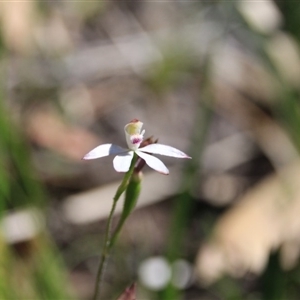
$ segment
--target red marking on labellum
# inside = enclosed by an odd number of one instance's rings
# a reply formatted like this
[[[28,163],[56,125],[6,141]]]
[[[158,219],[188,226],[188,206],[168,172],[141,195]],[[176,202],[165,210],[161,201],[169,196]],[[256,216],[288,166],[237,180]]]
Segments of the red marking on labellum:
[[[134,119],[129,122],[131,123],[136,123],[140,121],[138,119]]]
[[[133,144],[137,144],[141,142],[143,140],[141,138],[135,137],[131,139],[131,141]]]

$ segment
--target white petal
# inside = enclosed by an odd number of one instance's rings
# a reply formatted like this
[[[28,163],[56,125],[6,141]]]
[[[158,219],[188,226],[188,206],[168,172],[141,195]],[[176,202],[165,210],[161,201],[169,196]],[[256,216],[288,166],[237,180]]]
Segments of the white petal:
[[[116,145],[110,144],[104,144],[99,146],[98,146],[86,154],[83,158],[85,160],[94,159],[98,158],[103,157],[114,154],[118,154],[126,152],[127,150],[120,147]]]
[[[138,150],[137,149],[136,154],[139,156],[143,159],[144,159],[148,166],[149,166],[155,170],[161,173],[166,175],[169,174],[169,170],[167,168],[163,163],[162,161],[157,158],[153,156],[142,152]]]
[[[126,172],[129,170],[130,166],[133,156],[133,151],[125,152],[127,153],[121,154],[116,156],[113,161],[114,169],[118,172]]]
[[[181,158],[191,158],[183,152],[173,147],[165,145],[159,144],[151,144],[144,147],[137,149],[140,151],[146,152],[154,154],[158,154],[172,157]]]

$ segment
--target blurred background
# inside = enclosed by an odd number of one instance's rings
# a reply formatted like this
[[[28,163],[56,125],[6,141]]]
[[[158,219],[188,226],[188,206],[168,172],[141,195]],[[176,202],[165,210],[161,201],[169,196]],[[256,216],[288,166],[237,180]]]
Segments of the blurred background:
[[[0,212],[0,299],[91,299],[104,236],[105,222],[112,204],[112,197],[123,176],[114,171],[111,157],[90,161],[81,161],[82,156],[100,143],[115,143],[125,148],[124,125],[134,118],[144,121],[145,137],[152,136],[160,142],[178,148],[192,156],[193,160],[185,161],[161,157],[170,169],[170,176],[164,176],[145,167],[142,191],[137,208],[128,220],[109,261],[103,284],[103,299],[116,299],[131,283],[136,282],[136,299],[148,300],[290,299],[300,299],[300,163],[299,159],[300,141],[300,54],[300,7],[294,1],[183,1],[33,1],[0,1]],[[122,207],[120,200],[115,222]]]

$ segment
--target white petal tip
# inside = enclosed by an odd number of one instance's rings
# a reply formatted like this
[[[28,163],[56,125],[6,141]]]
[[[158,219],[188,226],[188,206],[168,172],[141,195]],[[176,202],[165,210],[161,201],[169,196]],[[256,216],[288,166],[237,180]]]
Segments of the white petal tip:
[[[82,160],[89,160],[94,159],[94,157],[90,157],[88,154],[86,155],[85,156],[80,159]]]
[[[159,172],[160,174],[165,175],[169,175],[169,172]]]
[[[160,170],[157,170],[157,172],[163,175],[169,175],[169,169],[168,168],[164,166],[164,168]]]
[[[162,170],[157,169],[154,171],[156,171],[160,174],[165,175],[169,175],[169,171],[166,167],[164,170],[160,169]]]
[[[183,152],[179,153],[181,154],[181,156],[179,155],[174,157],[179,158],[187,159],[191,159],[193,158]]]

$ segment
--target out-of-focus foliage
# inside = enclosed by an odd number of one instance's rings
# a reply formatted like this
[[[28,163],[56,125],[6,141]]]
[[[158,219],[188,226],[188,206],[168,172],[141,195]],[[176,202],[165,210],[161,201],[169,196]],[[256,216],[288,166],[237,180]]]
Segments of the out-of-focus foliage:
[[[45,195],[41,186],[36,177],[28,147],[19,131],[8,114],[8,110],[2,102],[1,104],[0,117],[1,123],[0,127],[1,135],[1,166],[0,173],[1,185],[0,189],[1,195],[1,226],[2,230],[1,239],[1,279],[0,298],[7,299],[22,299],[27,298],[50,299],[67,299],[70,295],[67,285],[66,275],[61,263],[54,251],[54,248],[47,235],[44,228],[43,223],[44,218],[39,211],[43,211],[45,203]]]

